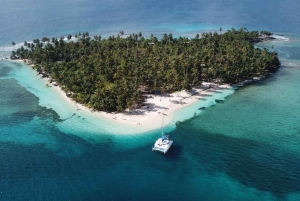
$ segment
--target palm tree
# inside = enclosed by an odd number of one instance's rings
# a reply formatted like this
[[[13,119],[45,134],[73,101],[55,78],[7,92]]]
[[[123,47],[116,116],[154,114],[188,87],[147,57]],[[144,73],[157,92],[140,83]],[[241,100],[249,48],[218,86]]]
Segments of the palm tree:
[[[140,34],[132,34],[125,38],[111,36],[107,39],[101,40],[101,36],[95,36],[92,40],[87,32],[83,33],[81,38],[76,41],[67,42],[62,39],[58,40],[52,37],[52,44],[48,43],[42,48],[43,44],[37,39],[26,45],[31,49],[19,48],[14,54],[20,55],[33,61],[38,71],[44,70],[48,73],[68,92],[72,92],[72,98],[94,109],[109,111],[121,111],[127,108],[133,109],[138,104],[142,102],[141,87],[146,87],[149,91],[160,89],[163,93],[177,90],[188,89],[201,83],[203,79],[209,80],[220,78],[227,82],[236,82],[258,73],[263,73],[277,69],[280,64],[277,54],[255,48],[247,39],[254,37],[257,33],[249,32],[245,29],[237,30],[232,29],[222,34],[212,33],[202,34],[201,39],[198,34],[193,40],[183,37],[174,39],[172,34],[165,34],[160,41],[152,33],[150,39],[146,39]]]

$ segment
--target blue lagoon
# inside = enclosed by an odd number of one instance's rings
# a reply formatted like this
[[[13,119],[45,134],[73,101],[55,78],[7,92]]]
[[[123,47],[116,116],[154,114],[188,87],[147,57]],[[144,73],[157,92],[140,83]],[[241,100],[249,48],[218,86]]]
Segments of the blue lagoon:
[[[299,79],[300,75],[300,15],[298,11],[300,4],[297,0],[286,2],[277,0],[271,1],[207,1],[203,0],[187,1],[123,1],[119,2],[90,0],[86,1],[55,0],[50,2],[22,1],[17,3],[5,0],[0,7],[0,128],[0,200],[161,200],[167,196],[167,200],[263,200],[270,201],[287,200],[291,201],[300,199],[300,103]],[[153,141],[160,135],[160,129],[144,130],[135,127],[117,124],[113,120],[100,117],[93,113],[78,109],[76,104],[68,101],[56,90],[45,86],[45,82],[29,66],[6,59],[14,49],[33,38],[56,37],[87,31],[92,35],[117,35],[121,30],[128,34],[142,32],[144,36],[172,33],[176,36],[194,37],[198,33],[213,31],[220,32],[220,26],[224,32],[228,29],[246,27],[250,30],[265,30],[273,32],[278,39],[257,44],[257,48],[266,48],[277,51],[282,65],[277,72],[257,82],[242,87],[236,90],[228,89],[176,111],[172,120],[163,130],[175,141],[166,155],[152,152]],[[17,45],[11,46],[13,40]]]

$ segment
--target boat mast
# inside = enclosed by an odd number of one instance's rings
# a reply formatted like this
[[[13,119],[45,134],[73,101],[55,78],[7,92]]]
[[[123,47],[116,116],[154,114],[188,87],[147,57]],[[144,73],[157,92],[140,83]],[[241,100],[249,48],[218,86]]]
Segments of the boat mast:
[[[164,116],[167,114],[161,113],[163,117],[162,120],[161,131],[162,133],[160,134],[164,135],[163,127],[164,125],[163,126],[164,122]]]

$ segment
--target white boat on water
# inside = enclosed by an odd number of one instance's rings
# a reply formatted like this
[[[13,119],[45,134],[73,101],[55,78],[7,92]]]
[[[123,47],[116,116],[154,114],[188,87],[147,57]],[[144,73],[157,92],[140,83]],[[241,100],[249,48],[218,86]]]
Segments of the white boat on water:
[[[173,140],[170,140],[168,135],[164,135],[163,128],[163,124],[164,116],[165,114],[161,113],[163,114],[162,127],[162,137],[158,138],[154,144],[153,149],[152,147],[152,151],[159,151],[165,154],[169,149],[171,146],[173,142]]]
[[[163,135],[162,137],[157,140],[156,141],[152,149],[152,151],[159,151],[165,154],[169,149],[171,146],[173,142],[173,140],[169,140],[169,136],[167,135]]]

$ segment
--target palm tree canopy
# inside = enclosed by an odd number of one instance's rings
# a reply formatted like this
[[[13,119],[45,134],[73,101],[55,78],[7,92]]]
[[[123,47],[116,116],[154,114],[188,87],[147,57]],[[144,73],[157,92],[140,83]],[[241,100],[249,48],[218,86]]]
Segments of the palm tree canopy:
[[[41,40],[35,39],[32,44],[26,42],[27,46],[19,48],[14,54],[23,59],[28,59],[35,64],[35,68],[40,72],[56,81],[74,100],[96,110],[109,111],[122,111],[127,108],[133,108],[143,102],[143,94],[152,92],[169,93],[198,86],[203,81],[221,80],[225,83],[236,83],[255,76],[275,71],[280,65],[277,53],[271,52],[266,49],[258,49],[250,42],[262,36],[272,34],[265,31],[260,32],[256,31],[249,32],[245,27],[239,30],[232,29],[222,34],[214,33],[205,33],[200,36],[198,34],[192,39],[182,37],[174,38],[172,34],[164,34],[160,41],[152,33],[149,39],[144,38],[142,34],[131,34],[126,37],[112,36],[105,38],[96,35],[92,40],[88,32],[75,34],[76,41],[60,40],[52,38],[51,43],[49,38],[45,37]],[[68,35],[69,40],[73,36]],[[123,35],[124,31],[119,33]]]

